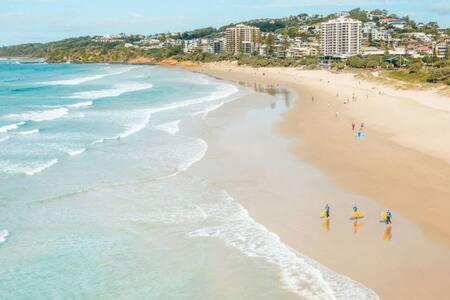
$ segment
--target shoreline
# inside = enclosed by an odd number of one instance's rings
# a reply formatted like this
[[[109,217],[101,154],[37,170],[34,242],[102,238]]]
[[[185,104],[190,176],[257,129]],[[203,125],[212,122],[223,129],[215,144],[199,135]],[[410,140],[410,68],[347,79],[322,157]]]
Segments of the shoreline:
[[[370,120],[366,130],[369,138],[356,142],[348,124],[344,120],[364,116],[364,110],[349,111],[348,104],[331,102],[333,112],[339,110],[338,124],[324,99],[335,97],[333,87],[324,87],[323,71],[297,71],[317,73],[317,78],[308,78],[298,84],[290,74],[283,74],[286,70],[259,70],[243,67],[215,64],[189,69],[234,82],[285,86],[298,94],[300,99],[293,109],[286,113],[274,130],[291,141],[289,148],[305,168],[318,169],[325,179],[314,183],[314,188],[300,195],[304,198],[296,204],[286,192],[291,187],[275,184],[272,195],[278,195],[276,203],[269,195],[264,207],[237,191],[237,200],[245,206],[256,220],[278,234],[282,240],[302,253],[343,274],[375,290],[382,299],[399,299],[416,296],[423,297],[438,296],[448,292],[444,279],[450,270],[450,264],[445,262],[450,258],[448,234],[445,216],[445,204],[434,198],[434,204],[444,205],[443,215],[435,223],[427,213],[425,218],[420,218],[420,210],[426,209],[417,197],[409,198],[402,194],[418,173],[419,180],[424,175],[433,176],[427,184],[411,191],[411,195],[433,189],[439,194],[445,186],[445,176],[439,181],[439,176],[450,170],[440,152],[426,153],[427,147],[420,148],[421,152],[411,148],[412,141],[405,141],[386,131],[382,125]],[[344,217],[356,201],[369,218],[363,222],[364,237],[348,235],[348,224]],[[324,225],[316,219],[325,202],[330,202],[335,213],[341,215],[342,220],[332,219],[332,233],[324,233]],[[381,237],[393,234],[387,229],[380,235],[386,226],[378,223],[379,213],[387,207],[394,212],[393,241],[382,241]],[[386,160],[386,155],[394,155],[398,161],[389,161],[395,168],[411,166],[412,174],[399,174],[383,168],[382,159]],[[419,101],[414,106],[433,110]],[[396,201],[385,195],[389,193],[395,193]],[[330,194],[321,191],[324,185],[330,185],[326,189]],[[331,80],[340,75],[329,74]],[[310,101],[311,95],[315,95],[315,102]],[[408,261],[403,257],[409,250]],[[308,176],[302,176],[304,182],[308,181]],[[368,156],[373,162],[367,165]],[[395,187],[391,186],[390,181],[395,182]],[[386,278],[379,278],[381,272]],[[358,264],[354,266],[355,256]],[[298,220],[299,214],[304,219]],[[378,103],[367,105],[371,107]]]

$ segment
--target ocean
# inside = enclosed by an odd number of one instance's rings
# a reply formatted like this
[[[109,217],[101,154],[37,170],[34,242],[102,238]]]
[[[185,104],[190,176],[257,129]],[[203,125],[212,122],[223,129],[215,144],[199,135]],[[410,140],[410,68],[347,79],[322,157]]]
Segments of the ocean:
[[[208,150],[208,143],[193,130],[183,130],[185,124],[196,122],[201,124],[208,114],[255,91],[200,74],[169,68],[153,66],[48,64],[14,60],[0,60],[0,299],[369,299],[378,298],[371,290],[352,280],[336,273],[295,251],[251,217],[239,201],[209,182],[207,176],[201,177],[191,174],[188,170],[203,158]]]

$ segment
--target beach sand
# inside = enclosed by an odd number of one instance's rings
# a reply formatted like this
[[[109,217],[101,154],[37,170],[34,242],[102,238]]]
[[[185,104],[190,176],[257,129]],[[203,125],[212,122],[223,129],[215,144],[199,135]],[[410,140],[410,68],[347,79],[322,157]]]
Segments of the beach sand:
[[[325,71],[305,71],[285,68],[255,69],[227,64],[213,64],[196,67],[192,70],[244,84],[259,91],[263,89],[259,84],[280,86],[292,90],[298,98],[294,105],[293,97],[288,95],[284,104],[270,103],[255,96],[253,101],[236,101],[213,113],[205,120],[213,130],[204,134],[210,146],[207,156],[197,167],[230,192],[232,196],[246,207],[253,218],[281,237],[287,244],[324,265],[371,288],[384,299],[445,299],[450,293],[448,279],[450,275],[450,134],[450,99],[430,91],[401,91],[372,82],[360,81],[351,74],[335,74]],[[366,213],[366,218],[356,224],[349,220],[353,204]],[[394,222],[391,227],[380,223],[380,212],[386,209],[393,210]],[[332,207],[332,217],[328,223],[318,217],[326,202]],[[354,122],[359,127],[363,121],[366,138],[356,139],[350,125]],[[283,105],[292,107],[278,117],[273,117],[270,113]]]

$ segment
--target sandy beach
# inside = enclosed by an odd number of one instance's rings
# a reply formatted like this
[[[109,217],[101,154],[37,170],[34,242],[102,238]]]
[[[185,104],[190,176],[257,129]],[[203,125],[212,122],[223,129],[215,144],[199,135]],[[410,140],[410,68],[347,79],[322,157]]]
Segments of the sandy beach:
[[[240,83],[260,91],[269,85],[291,90],[284,103],[268,103],[264,100],[236,101],[211,114],[206,120],[215,130],[205,134],[211,146],[205,159],[198,166],[199,171],[206,170],[242,204],[248,209],[251,216],[277,234],[290,246],[330,268],[370,287],[383,299],[441,299],[450,292],[447,282],[450,269],[450,187],[450,142],[448,128],[450,128],[450,99],[434,91],[399,90],[373,82],[361,80],[351,74],[335,74],[325,71],[308,71],[285,68],[255,69],[228,64],[208,64],[189,69]],[[356,224],[349,220],[352,205],[356,205],[367,214],[364,220]],[[393,225],[387,226],[379,222],[380,212],[391,209],[395,218]],[[326,203],[332,206],[332,216],[329,222],[319,219],[320,213]],[[280,108],[284,107],[280,117],[272,117],[270,112]],[[355,137],[363,122],[364,139]]]

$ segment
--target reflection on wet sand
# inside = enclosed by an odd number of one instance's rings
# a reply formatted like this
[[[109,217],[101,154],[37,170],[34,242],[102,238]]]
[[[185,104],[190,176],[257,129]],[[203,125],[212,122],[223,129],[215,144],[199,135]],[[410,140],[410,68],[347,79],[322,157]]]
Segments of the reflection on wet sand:
[[[327,232],[330,231],[330,219],[327,219],[321,223],[321,227],[327,231]]]
[[[388,226],[387,226],[383,234],[382,239],[386,241],[390,241],[392,238],[392,226],[390,225]]]
[[[245,87],[252,88],[255,92],[262,93],[266,93],[272,96],[279,96],[281,95],[283,100],[279,100],[271,104],[271,109],[273,110],[277,109],[278,103],[282,104],[279,107],[284,110],[290,109],[292,102],[292,96],[288,89],[282,88],[278,85],[267,85],[255,83],[250,83],[239,81],[238,84]]]
[[[353,223],[352,230],[353,228],[353,233],[356,234],[364,225],[364,223],[359,223],[358,220],[355,220]]]

